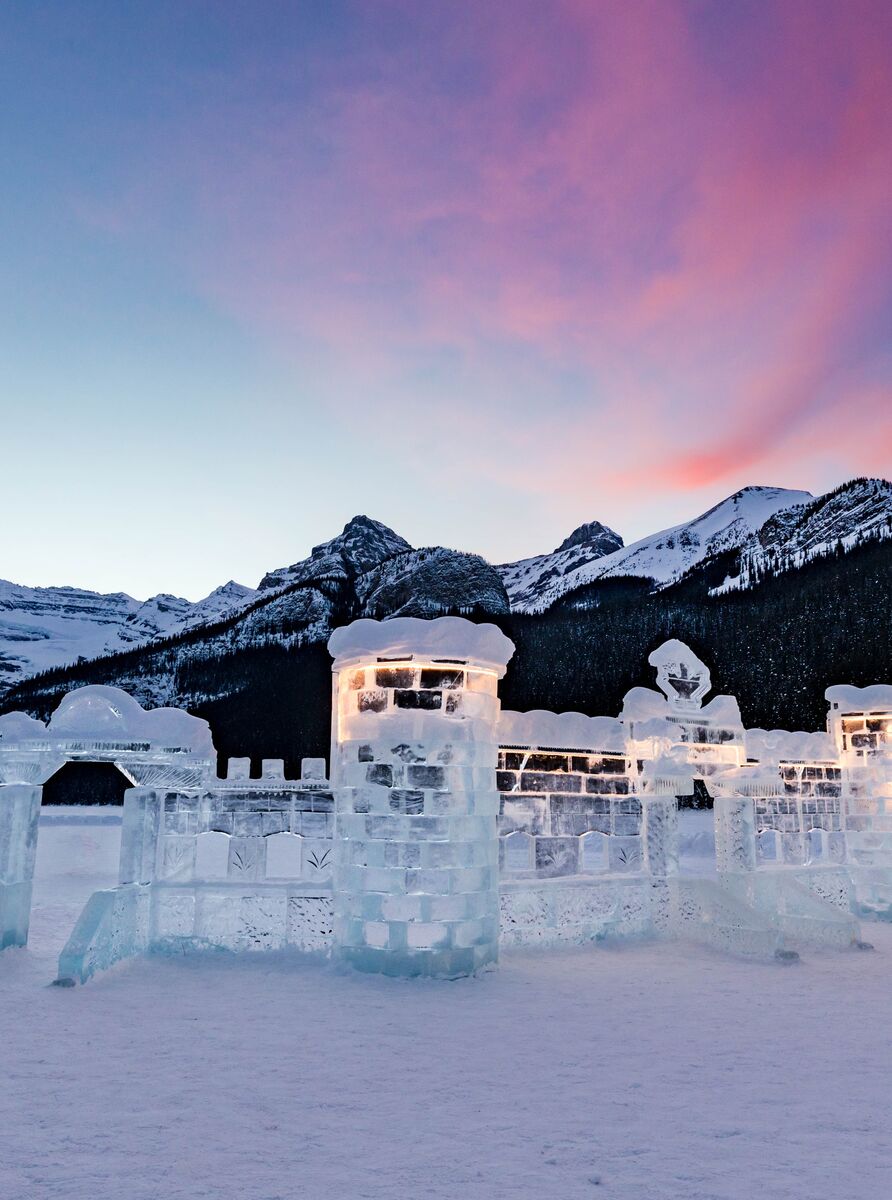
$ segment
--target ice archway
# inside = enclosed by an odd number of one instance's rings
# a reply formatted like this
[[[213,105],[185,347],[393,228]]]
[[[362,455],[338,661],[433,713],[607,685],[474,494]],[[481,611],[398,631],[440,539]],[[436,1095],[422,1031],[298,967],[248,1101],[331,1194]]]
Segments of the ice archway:
[[[46,724],[20,711],[0,716],[0,947],[26,944],[29,924],[32,882],[43,784],[68,763],[106,763],[118,768],[130,785],[194,786],[209,774],[216,757],[208,723],[181,710],[166,708],[146,710],[124,690],[109,686],[87,686],[67,693]]]

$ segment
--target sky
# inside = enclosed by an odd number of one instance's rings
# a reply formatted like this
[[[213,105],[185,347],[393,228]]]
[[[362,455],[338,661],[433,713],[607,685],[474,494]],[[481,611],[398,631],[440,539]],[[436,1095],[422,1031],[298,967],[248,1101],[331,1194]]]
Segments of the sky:
[[[448,545],[504,562],[553,549],[577,524],[597,518],[631,540],[693,516],[747,483],[823,491],[855,475],[892,475],[892,5],[886,0],[486,0],[106,0],[3,0],[0,20],[0,577],[34,585],[70,584],[143,597],[164,590],[196,599],[231,577],[253,586],[267,570],[299,560],[359,511],[389,524],[415,545]]]

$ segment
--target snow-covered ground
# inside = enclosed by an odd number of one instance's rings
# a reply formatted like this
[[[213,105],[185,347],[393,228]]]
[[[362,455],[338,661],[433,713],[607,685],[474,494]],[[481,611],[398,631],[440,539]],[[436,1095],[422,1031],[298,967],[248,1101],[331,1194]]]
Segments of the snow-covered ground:
[[[594,1199],[885,1200],[892,1189],[892,1141],[888,1133],[892,1024],[892,927],[864,927],[877,952],[805,956],[798,966],[753,965],[691,947],[660,944],[508,956],[494,973],[455,983],[407,982],[351,975],[281,957],[151,960],[125,964],[77,989],[51,988],[56,955],[90,891],[114,884],[120,828],[118,813],[54,811],[41,824],[31,948],[0,955],[0,1195],[6,1200],[354,1200]],[[704,814],[684,818],[684,837],[704,831]]]

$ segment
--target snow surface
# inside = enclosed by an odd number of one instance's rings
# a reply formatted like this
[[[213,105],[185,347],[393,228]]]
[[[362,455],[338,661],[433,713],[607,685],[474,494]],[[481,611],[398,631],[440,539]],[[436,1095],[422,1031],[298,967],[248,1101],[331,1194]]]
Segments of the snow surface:
[[[383,621],[364,618],[334,630],[327,646],[335,661],[333,669],[339,669],[347,662],[373,659],[377,656],[467,660],[474,664],[494,667],[502,671],[514,652],[514,645],[494,624],[476,624],[463,618],[444,616],[433,620],[411,617],[398,617]]]
[[[769,731],[758,728],[745,730],[745,746],[747,758],[762,763],[809,761],[837,761],[839,752],[829,734],[821,731],[789,731],[777,729]]]
[[[876,684],[861,688],[851,685],[840,684],[829,687],[825,692],[825,698],[832,704],[837,704],[841,710],[857,712],[866,711],[882,711],[892,709],[892,684]]]
[[[134,742],[146,741],[164,746],[188,749],[197,754],[210,756],[215,753],[208,721],[176,708],[145,709],[126,691],[110,685],[88,685],[65,694],[46,725],[22,712],[0,715],[0,739],[4,744],[30,740],[79,739],[93,741]]]
[[[337,1200],[547,1200],[885,1200],[892,1171],[888,1115],[892,996],[888,985],[892,926],[864,926],[878,952],[811,955],[794,967],[738,961],[703,949],[667,943],[537,954],[505,954],[498,972],[452,983],[401,981],[351,974],[278,956],[153,959],[122,964],[80,989],[50,989],[57,953],[89,892],[114,883],[119,827],[104,824],[109,810],[82,812],[54,809],[41,819],[31,947],[0,955],[0,1000],[3,1016],[3,1076],[0,1088],[0,1194],[13,1200]]]
[[[500,744],[508,746],[526,746],[577,749],[592,749],[625,753],[625,730],[619,718],[604,716],[592,717],[576,712],[555,713],[545,710],[534,710],[519,712],[503,709],[500,714],[498,732]]]
[[[677,712],[665,696],[653,689],[636,686],[629,690],[624,696],[621,714],[624,721],[644,721],[657,718],[664,718]],[[700,707],[689,710],[684,714],[692,719],[699,719],[729,725],[741,725],[741,715],[736,697],[719,694]]]

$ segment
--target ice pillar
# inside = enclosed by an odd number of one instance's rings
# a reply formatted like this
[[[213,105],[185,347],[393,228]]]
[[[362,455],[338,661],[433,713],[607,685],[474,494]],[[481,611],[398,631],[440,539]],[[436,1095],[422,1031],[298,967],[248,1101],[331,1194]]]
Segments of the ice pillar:
[[[27,943],[30,918],[31,898],[42,787],[30,784],[0,784],[0,950],[9,946],[21,946]]]
[[[668,771],[660,761],[646,765],[641,779],[642,789],[641,798],[646,872],[650,877],[653,921],[657,929],[669,929],[673,921],[673,892],[669,881],[678,874],[679,856],[678,796],[690,794],[693,790],[692,776],[679,774],[675,764],[670,764]]]
[[[714,818],[717,871],[723,874],[749,873],[756,869],[754,801],[752,797],[736,794],[732,792],[724,794],[718,790],[714,798]]]
[[[498,796],[495,777],[499,704],[496,687],[514,647],[493,625],[478,625],[460,618],[444,617],[431,621],[402,617],[384,622],[362,620],[334,632],[328,645],[334,660],[332,774],[335,790],[334,955],[362,970],[392,975],[456,977],[470,973],[498,958]]]

